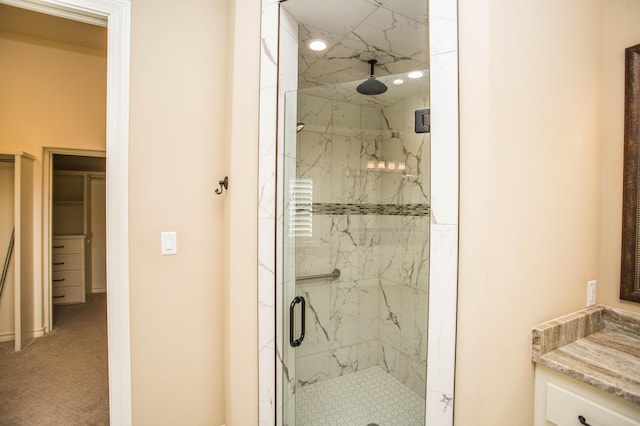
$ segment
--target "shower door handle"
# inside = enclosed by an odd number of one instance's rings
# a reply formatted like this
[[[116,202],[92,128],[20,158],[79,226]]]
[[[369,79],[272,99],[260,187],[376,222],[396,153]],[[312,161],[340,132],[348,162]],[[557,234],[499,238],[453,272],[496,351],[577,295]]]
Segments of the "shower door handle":
[[[291,347],[296,347],[300,346],[305,336],[305,313],[306,303],[304,297],[300,296],[296,296],[292,301],[290,305],[289,320],[289,339]],[[293,336],[295,331],[294,322],[294,313],[295,305],[301,302],[301,331],[300,335],[296,340]]]

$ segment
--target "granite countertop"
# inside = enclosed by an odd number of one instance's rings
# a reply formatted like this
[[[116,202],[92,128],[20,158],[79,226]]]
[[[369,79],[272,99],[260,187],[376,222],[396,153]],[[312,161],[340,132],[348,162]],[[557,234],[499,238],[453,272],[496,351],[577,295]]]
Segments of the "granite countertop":
[[[596,387],[604,391],[636,404],[640,405],[640,314],[633,313],[600,305],[597,305],[535,326],[532,331],[532,361]]]

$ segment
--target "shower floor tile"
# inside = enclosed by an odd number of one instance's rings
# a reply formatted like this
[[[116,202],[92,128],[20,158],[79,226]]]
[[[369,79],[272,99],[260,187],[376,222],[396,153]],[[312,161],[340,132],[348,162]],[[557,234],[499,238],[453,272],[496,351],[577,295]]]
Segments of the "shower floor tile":
[[[425,400],[380,368],[376,366],[359,372],[298,388],[296,395],[296,426],[366,426],[372,423],[381,426],[397,425],[402,426],[424,426]]]

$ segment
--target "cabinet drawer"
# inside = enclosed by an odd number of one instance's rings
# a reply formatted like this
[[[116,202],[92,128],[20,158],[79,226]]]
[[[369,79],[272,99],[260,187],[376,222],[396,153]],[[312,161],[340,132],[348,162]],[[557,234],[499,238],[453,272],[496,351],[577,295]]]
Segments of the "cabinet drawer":
[[[608,408],[582,396],[554,384],[548,382],[547,387],[547,404],[546,417],[548,421],[558,426],[573,426],[580,425],[578,417],[583,416],[588,424],[592,426],[640,426],[640,421],[634,420]]]
[[[82,303],[82,286],[75,286],[71,287],[65,287],[53,288],[52,295],[53,303],[56,304]]]
[[[83,267],[82,262],[80,254],[56,254],[52,256],[52,272],[58,271],[80,269]]]
[[[52,239],[52,254],[80,253],[82,246],[83,238],[74,238],[70,239]]]
[[[62,287],[74,286],[78,286],[82,285],[82,271],[77,269],[73,270],[52,271],[52,284],[53,288]]]

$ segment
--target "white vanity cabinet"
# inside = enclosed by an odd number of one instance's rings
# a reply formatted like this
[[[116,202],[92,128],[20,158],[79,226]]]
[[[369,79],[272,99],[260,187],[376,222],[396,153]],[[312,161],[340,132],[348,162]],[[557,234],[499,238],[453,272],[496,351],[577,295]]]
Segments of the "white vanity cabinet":
[[[53,304],[85,303],[85,258],[84,251],[85,239],[84,235],[69,235],[67,236],[54,236],[52,240],[52,298]]]
[[[535,403],[534,426],[578,426],[585,424],[592,426],[640,426],[640,406],[600,390],[592,386],[540,365],[535,366]],[[581,417],[584,423],[580,423]]]

